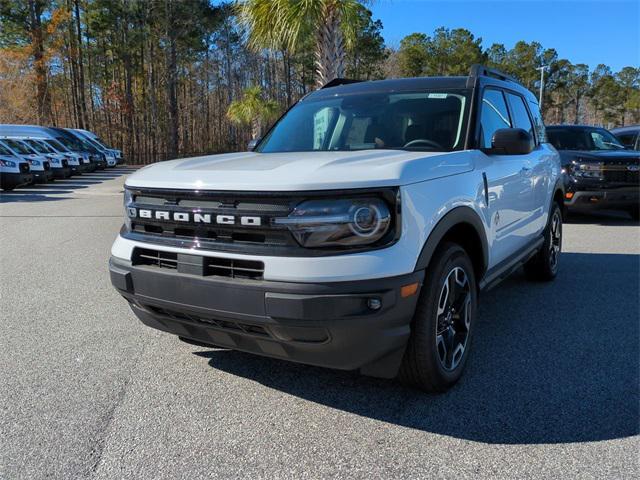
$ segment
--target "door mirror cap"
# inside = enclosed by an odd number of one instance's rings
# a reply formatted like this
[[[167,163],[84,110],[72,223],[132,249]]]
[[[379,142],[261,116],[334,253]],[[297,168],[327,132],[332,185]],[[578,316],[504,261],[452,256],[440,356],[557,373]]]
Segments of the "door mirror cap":
[[[256,138],[251,140],[250,140],[247,145],[247,150],[249,151],[253,151],[259,142],[260,142],[261,138]]]
[[[492,147],[489,153],[492,154],[517,155],[529,154],[534,149],[534,141],[532,135],[523,129],[517,128],[506,128],[504,129],[499,129],[494,132],[492,139]]]

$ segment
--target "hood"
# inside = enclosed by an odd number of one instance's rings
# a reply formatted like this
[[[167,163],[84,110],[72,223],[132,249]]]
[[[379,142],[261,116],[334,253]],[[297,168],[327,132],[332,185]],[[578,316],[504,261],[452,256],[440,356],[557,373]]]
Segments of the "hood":
[[[636,163],[640,162],[640,152],[631,150],[591,150],[585,151],[561,150],[560,153],[563,164],[569,163],[574,160],[577,161],[589,161],[607,163],[617,163],[621,162],[630,163]]]
[[[369,150],[349,152],[303,152],[269,153],[246,152],[199,157],[162,162],[142,168],[127,179],[126,184],[134,187],[216,190],[285,191],[361,188],[404,185],[466,172],[474,168],[468,152],[413,152],[390,150]]]

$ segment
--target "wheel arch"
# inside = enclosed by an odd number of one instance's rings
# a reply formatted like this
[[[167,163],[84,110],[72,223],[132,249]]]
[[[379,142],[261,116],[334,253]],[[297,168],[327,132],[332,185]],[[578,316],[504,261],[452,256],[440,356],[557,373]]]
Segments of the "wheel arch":
[[[468,253],[472,262],[478,283],[488,268],[488,244],[483,223],[480,217],[472,208],[463,206],[455,208],[446,214],[435,226],[425,243],[417,260],[415,270],[423,270],[428,266],[438,246],[445,241],[450,241],[460,244]]]
[[[556,182],[554,187],[552,199],[552,203],[557,202],[562,209],[564,206],[565,192],[564,181],[561,175]]]

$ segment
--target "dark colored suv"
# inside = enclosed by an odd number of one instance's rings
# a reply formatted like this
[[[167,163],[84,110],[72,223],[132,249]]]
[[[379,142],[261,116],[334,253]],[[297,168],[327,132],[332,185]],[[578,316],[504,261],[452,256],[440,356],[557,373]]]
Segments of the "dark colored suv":
[[[640,125],[634,125],[632,126],[628,126],[616,128],[611,130],[611,131],[626,148],[632,150],[640,151]]]
[[[562,162],[565,184],[565,208],[569,211],[600,209],[615,209],[627,211],[634,220],[639,218],[640,152],[626,149],[614,135],[604,128],[569,125],[547,126],[548,139],[560,153]]]

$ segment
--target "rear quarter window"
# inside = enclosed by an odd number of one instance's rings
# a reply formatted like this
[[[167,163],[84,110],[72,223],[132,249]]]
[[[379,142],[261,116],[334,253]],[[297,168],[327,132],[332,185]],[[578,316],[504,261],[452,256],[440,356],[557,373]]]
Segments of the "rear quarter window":
[[[529,109],[531,113],[534,125],[534,129],[536,137],[539,143],[548,143],[545,127],[543,122],[541,113],[537,102],[529,101]]]

